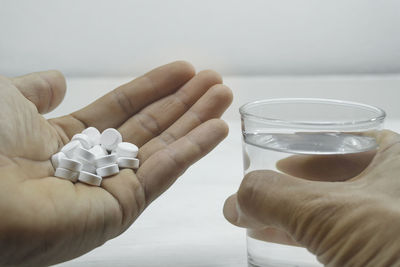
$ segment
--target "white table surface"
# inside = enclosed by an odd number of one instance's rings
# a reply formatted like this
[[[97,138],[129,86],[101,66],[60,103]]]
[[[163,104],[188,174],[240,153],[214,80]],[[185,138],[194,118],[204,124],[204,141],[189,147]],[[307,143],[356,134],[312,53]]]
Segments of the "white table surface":
[[[76,259],[57,265],[61,267],[74,266],[138,266],[142,267],[159,266],[189,266],[198,267],[202,266],[237,267],[247,265],[246,256],[245,230],[237,228],[226,222],[222,214],[224,199],[237,190],[242,178],[241,140],[240,125],[237,114],[237,105],[244,99],[239,97],[233,104],[234,110],[230,110],[226,116],[230,127],[230,134],[224,142],[208,155],[186,171],[168,191],[151,204],[131,227],[123,234],[100,247]],[[52,113],[48,117],[64,114],[82,106],[127,79],[116,78],[114,79],[73,79],[69,81],[69,90],[64,103],[61,107]],[[243,84],[255,84],[268,85],[270,81],[260,82],[259,78],[248,79],[231,79],[231,86]],[[400,121],[391,119],[386,124],[387,128],[400,131]],[[400,80],[390,81],[392,88],[400,84]],[[359,86],[365,87],[368,82],[362,81]],[[243,91],[238,93],[234,88],[235,95],[243,95]],[[274,80],[273,84],[279,84],[279,80]],[[303,81],[303,87],[310,84]],[[331,84],[331,81],[321,83]],[[289,82],[292,87],[294,82]],[[256,95],[261,96],[259,91]]]

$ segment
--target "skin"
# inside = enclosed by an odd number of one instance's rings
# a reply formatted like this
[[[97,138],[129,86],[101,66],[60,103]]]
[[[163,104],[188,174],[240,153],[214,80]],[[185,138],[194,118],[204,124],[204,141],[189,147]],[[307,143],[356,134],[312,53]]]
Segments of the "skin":
[[[400,266],[400,208],[399,204],[400,196],[400,134],[384,130],[377,138],[379,148],[371,162],[366,169],[346,181],[340,181],[344,177],[351,177],[345,173],[346,168],[350,175],[354,171],[346,165],[341,171],[337,171],[338,164],[332,162],[331,168],[321,162],[320,157],[312,157],[302,158],[296,157],[286,159],[284,163],[280,162],[281,166],[288,173],[282,173],[266,170],[252,172],[245,176],[237,193],[228,198],[225,203],[224,210],[225,217],[235,225],[252,229],[256,231],[264,231],[273,227],[287,232],[286,237],[277,238],[275,242],[289,243],[292,241],[303,246],[316,255],[319,261],[327,266]],[[314,181],[317,173],[320,180],[323,171],[336,182],[322,181]],[[371,155],[367,153],[360,156],[359,163],[353,166],[365,165]],[[298,172],[303,179],[295,177]],[[344,162],[342,157],[338,162]],[[350,161],[354,163],[354,157]],[[335,173],[339,176],[334,178]],[[326,163],[326,159],[322,159]]]
[[[214,148],[228,133],[228,126],[219,118],[233,100],[231,90],[222,84],[221,75],[209,70],[196,73],[189,63],[179,61],[158,68],[132,81],[117,88],[86,107],[66,116],[48,120],[41,115],[55,108],[63,99],[66,88],[64,77],[57,71],[41,72],[15,78],[0,77],[0,174],[0,215],[0,265],[37,266],[54,264],[77,257],[99,246],[124,232],[150,203],[168,188],[187,168]],[[73,135],[90,126],[97,127],[100,131],[111,127],[119,129],[125,141],[139,145],[140,168],[136,172],[125,168],[117,175],[103,180],[100,188],[53,177],[54,171],[50,159]]]

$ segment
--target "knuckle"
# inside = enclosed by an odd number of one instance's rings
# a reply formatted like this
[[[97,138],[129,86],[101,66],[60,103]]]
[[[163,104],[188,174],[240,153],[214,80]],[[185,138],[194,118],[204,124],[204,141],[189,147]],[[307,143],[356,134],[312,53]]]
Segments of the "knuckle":
[[[127,116],[131,116],[133,114],[134,108],[132,102],[131,102],[129,97],[126,95],[125,91],[121,88],[117,88],[112,91],[114,97],[117,104],[120,108]]]
[[[156,118],[153,116],[147,113],[143,113],[145,112],[137,114],[134,118],[136,119],[137,123],[137,125],[146,131],[155,136],[159,134],[162,130],[160,125]]]
[[[287,223],[288,227],[298,241],[308,244],[313,247],[321,242],[323,237],[333,228],[337,222],[337,218],[346,210],[346,207],[354,206],[344,201],[340,200],[339,196],[335,194],[326,194],[324,195],[318,192],[313,193],[304,198],[298,200],[297,204],[293,206],[291,217]]]
[[[158,136],[159,140],[161,140],[164,145],[168,145],[174,142],[179,138],[177,137],[173,134],[174,133],[168,131],[164,131],[163,133]]]
[[[183,91],[178,91],[178,92],[174,94],[172,99],[171,100],[171,105],[174,106],[177,104],[181,106],[182,106],[185,111],[189,110],[192,105],[191,101],[189,100],[188,99],[187,95],[185,95]]]

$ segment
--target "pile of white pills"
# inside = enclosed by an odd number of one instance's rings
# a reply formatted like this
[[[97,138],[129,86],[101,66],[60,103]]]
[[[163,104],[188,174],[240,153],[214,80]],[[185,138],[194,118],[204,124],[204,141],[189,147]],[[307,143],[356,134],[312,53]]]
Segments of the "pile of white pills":
[[[51,159],[55,172],[54,176],[75,182],[79,181],[91,185],[100,186],[102,181],[103,177],[108,177],[119,173],[120,168],[138,169],[139,165],[139,161],[136,157],[138,153],[138,147],[132,143],[122,142],[122,135],[115,129],[109,128],[100,133],[95,127],[90,127],[79,133],[74,135],[69,143],[64,146],[61,151],[53,155]]]

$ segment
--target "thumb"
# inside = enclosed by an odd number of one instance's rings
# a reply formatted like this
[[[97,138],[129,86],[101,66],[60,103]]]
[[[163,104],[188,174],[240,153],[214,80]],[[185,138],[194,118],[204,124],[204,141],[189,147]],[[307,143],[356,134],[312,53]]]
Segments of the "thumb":
[[[13,84],[17,87],[20,92],[37,107],[38,112],[43,114],[49,112],[55,108],[60,104],[64,97],[66,88],[66,84],[64,76],[58,71],[53,70],[47,71],[33,73],[22,76],[16,77],[12,79]]]
[[[287,232],[297,241],[301,243],[305,233],[308,232],[308,228],[312,228],[314,223],[321,219],[329,214],[329,207],[334,207],[334,203],[329,203],[336,198],[329,197],[336,191],[332,189],[334,183],[310,181],[297,178],[284,174],[268,170],[252,171],[245,176],[237,193],[226,200],[224,207],[224,214],[227,220],[237,226],[255,229],[260,229],[270,226],[283,229]]]

